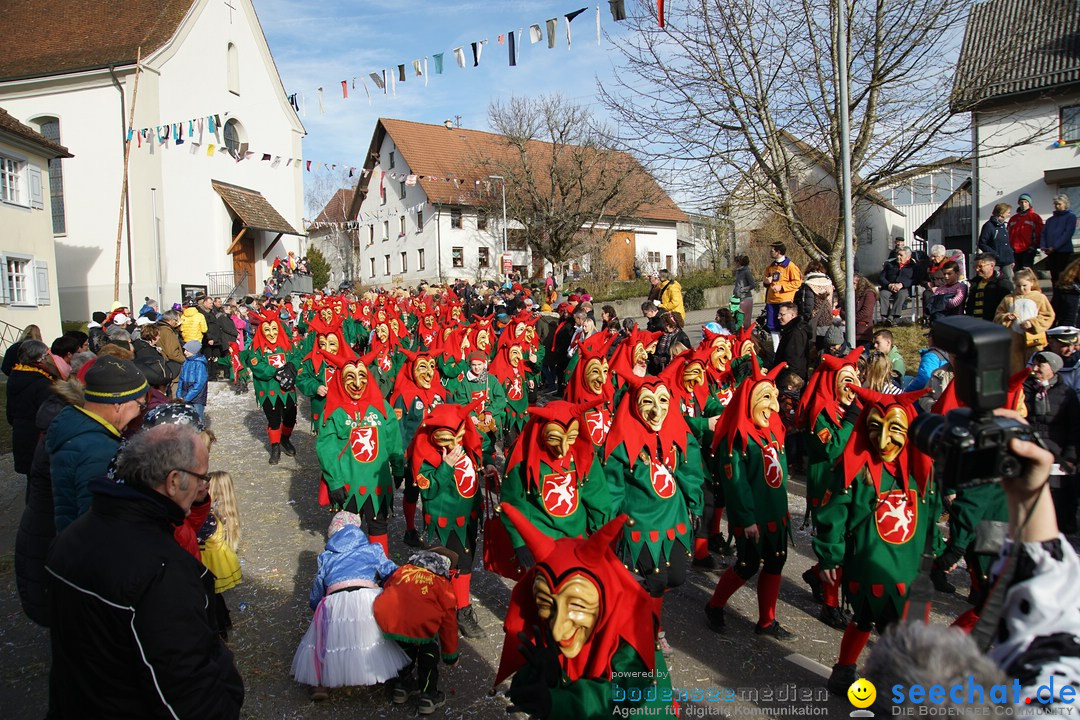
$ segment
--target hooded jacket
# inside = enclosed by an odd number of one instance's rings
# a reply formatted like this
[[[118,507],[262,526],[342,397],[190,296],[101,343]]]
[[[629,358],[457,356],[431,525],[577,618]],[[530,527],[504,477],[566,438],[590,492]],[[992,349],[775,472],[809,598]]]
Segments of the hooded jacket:
[[[328,539],[324,551],[318,557],[318,569],[312,584],[308,603],[314,611],[332,586],[357,580],[364,580],[372,582],[385,580],[397,569],[397,565],[386,557],[381,545],[370,543],[365,533],[357,525],[345,525]]]
[[[46,440],[46,448],[50,457],[56,530],[58,534],[89,509],[91,502],[90,481],[106,475],[110,462],[118,450],[121,438],[118,432],[103,420],[79,407],[68,407],[59,412],[50,425]]]
[[[44,370],[36,367],[15,364],[6,384],[7,399],[6,404],[7,421],[12,427],[12,448],[15,473],[26,474],[30,471],[31,463],[39,434],[35,421],[39,409],[49,394],[54,379]]]
[[[190,306],[185,308],[182,314],[182,318],[178,329],[182,338],[185,343],[191,340],[197,340],[203,342],[204,336],[208,331],[208,326],[205,315],[194,306]]]
[[[92,508],[56,539],[48,560],[53,665],[49,705],[58,718],[102,717],[130,719],[169,718],[238,718],[245,693],[231,654],[211,626],[207,612],[210,602],[202,577],[209,571],[178,545],[173,538],[173,527],[184,519],[182,509],[165,496],[134,484],[95,482]]]

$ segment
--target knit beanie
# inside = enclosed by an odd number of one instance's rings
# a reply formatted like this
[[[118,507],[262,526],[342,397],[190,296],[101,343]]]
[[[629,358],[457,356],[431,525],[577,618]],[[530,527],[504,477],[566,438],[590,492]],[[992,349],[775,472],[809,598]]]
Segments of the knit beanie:
[[[354,525],[361,528],[362,519],[359,515],[346,511],[339,511],[333,517],[328,529],[327,534],[328,538],[332,536],[347,525]]]
[[[85,373],[85,397],[88,402],[120,404],[137,399],[148,393],[148,384],[144,375],[131,361],[106,355],[97,358]]]
[[[202,347],[201,343],[197,340],[190,340],[185,342],[183,346],[184,351],[193,355],[197,354],[201,351]]]
[[[1030,195],[1026,193],[1022,193],[1018,199],[1018,203],[1026,200],[1029,204],[1032,204],[1032,199]]]

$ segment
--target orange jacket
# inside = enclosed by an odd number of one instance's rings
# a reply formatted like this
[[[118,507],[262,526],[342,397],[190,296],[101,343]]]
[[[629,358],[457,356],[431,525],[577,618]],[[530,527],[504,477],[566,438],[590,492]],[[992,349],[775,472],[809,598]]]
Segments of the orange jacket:
[[[458,655],[458,635],[456,598],[449,580],[426,569],[407,564],[402,566],[386,580],[383,591],[374,601],[373,610],[376,621],[383,633],[390,638],[404,643],[425,644],[439,637],[443,661],[453,661]]]
[[[785,258],[783,263],[774,261],[766,268],[764,278],[767,282],[766,299],[766,304],[776,304],[793,301],[797,290],[802,285],[803,279],[801,271],[790,258]],[[780,285],[780,290],[773,290],[774,285]]]

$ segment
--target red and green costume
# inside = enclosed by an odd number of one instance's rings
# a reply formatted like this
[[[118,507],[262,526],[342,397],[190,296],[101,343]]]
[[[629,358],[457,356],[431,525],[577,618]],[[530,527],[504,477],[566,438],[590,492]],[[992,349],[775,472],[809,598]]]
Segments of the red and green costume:
[[[319,340],[328,336],[335,336],[339,349],[346,346],[339,322],[329,326],[318,316],[310,322],[311,331],[309,335],[313,340],[310,351],[301,362],[296,381],[297,389],[310,399],[312,420],[312,431],[317,434],[318,429],[322,424],[323,414],[326,398],[317,394],[320,386],[328,388],[333,377],[336,367],[329,359],[335,354],[329,352]]]
[[[519,432],[528,419],[529,405],[525,362],[524,358],[525,348],[519,343],[501,343],[495,359],[489,367],[489,375],[494,376],[502,385],[505,397],[505,407],[502,426],[503,433]]]
[[[468,368],[459,379],[449,380],[446,384],[452,403],[473,407],[472,416],[481,423],[486,415],[490,415],[497,430],[486,431],[480,430],[483,443],[484,465],[493,464],[497,431],[502,425],[506,402],[506,396],[502,385],[497,378],[486,372],[481,376],[475,376]]]
[[[565,399],[572,403],[593,405],[585,414],[585,430],[597,449],[602,448],[612,425],[615,407],[615,389],[609,378],[601,385],[599,393],[591,391],[584,376],[592,361],[602,364],[605,372],[609,371],[607,354],[616,335],[600,332],[587,338],[579,345],[578,362],[571,373],[564,394]]]
[[[262,408],[267,419],[267,429],[271,450],[271,462],[275,462],[274,458],[275,448],[280,447],[284,437],[288,442],[296,422],[296,388],[284,392],[275,374],[294,360],[294,347],[288,330],[276,311],[268,310],[261,315],[253,312],[249,314],[253,328],[251,341],[247,349],[239,353],[239,363],[251,372],[256,401]],[[276,337],[272,343],[268,338],[264,325],[277,327]],[[291,450],[291,440],[288,446]]]

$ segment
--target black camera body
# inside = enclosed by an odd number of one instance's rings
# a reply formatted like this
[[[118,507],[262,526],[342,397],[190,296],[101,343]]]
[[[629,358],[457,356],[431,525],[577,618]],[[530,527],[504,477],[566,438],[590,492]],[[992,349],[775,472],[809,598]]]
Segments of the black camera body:
[[[948,478],[950,486],[961,489],[1018,477],[1024,470],[1023,463],[1007,449],[1009,441],[1014,438],[1043,444],[1028,425],[1013,419],[995,416],[992,411],[1005,405],[1008,389],[1011,332],[1005,328],[978,318],[958,316],[937,320],[932,329],[935,344],[948,354],[955,374],[953,381],[957,397],[963,407],[950,411],[947,415],[923,414],[912,423],[911,434],[917,448],[934,458],[939,478]]]

